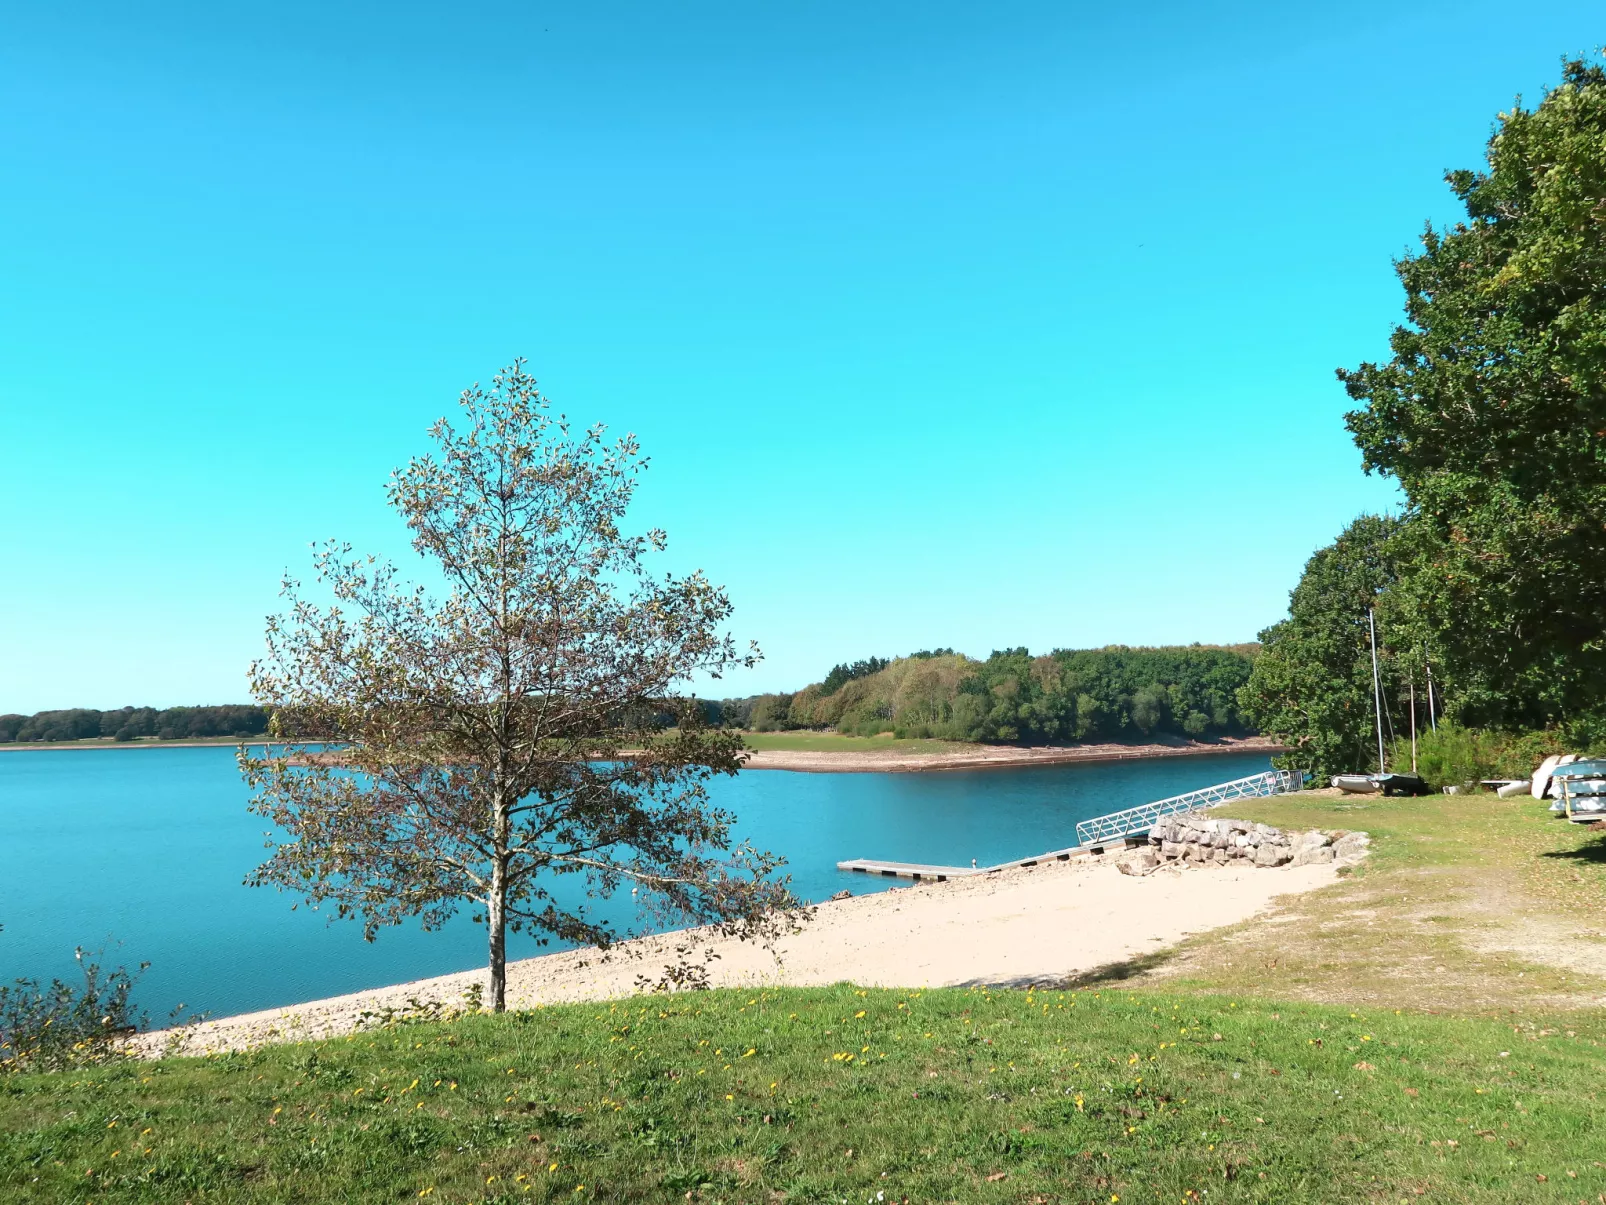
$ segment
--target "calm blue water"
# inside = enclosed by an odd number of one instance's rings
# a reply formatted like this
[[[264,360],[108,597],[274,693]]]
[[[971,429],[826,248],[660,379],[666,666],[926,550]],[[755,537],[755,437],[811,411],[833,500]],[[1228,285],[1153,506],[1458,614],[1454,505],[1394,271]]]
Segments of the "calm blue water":
[[[158,1022],[179,1002],[221,1016],[482,965],[484,933],[465,918],[434,934],[410,925],[386,930],[370,945],[355,922],[328,923],[323,915],[292,909],[293,897],[241,885],[245,874],[265,857],[261,821],[247,812],[232,748],[0,752],[0,978],[74,976],[72,949],[107,946],[107,963],[150,961],[137,998]],[[714,784],[714,798],[739,817],[738,834],[787,857],[798,895],[816,902],[845,887],[858,893],[887,889],[892,883],[835,871],[837,860],[861,856],[968,866],[971,857],[984,865],[1072,844],[1077,820],[1267,769],[1264,755],[1224,755],[1071,767],[909,774],[814,774],[754,770]],[[631,907],[624,902],[598,911],[628,925]],[[539,952],[530,939],[511,939],[513,957]]]

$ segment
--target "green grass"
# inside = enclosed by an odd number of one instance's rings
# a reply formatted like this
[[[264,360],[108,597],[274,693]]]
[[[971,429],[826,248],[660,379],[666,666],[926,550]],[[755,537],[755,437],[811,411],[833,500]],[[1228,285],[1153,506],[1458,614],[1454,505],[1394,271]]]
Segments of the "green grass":
[[[747,745],[756,751],[791,751],[860,752],[885,750],[913,753],[940,753],[987,747],[960,742],[930,739],[901,739],[888,735],[865,737],[816,732],[748,732],[743,734]]]
[[[1359,829],[1373,834],[1372,854],[1353,875],[1326,889],[1286,899],[1274,923],[1257,920],[1201,936],[1174,950],[1110,971],[1131,985],[1421,1009],[1490,1013],[1511,1008],[1597,1009],[1606,988],[1606,834],[1553,818],[1545,805],[1525,796],[1508,802],[1489,795],[1395,798],[1302,794],[1224,804],[1220,812],[1292,829]]]
[[[680,995],[394,1027],[343,1039],[220,1056],[0,1078],[0,1199],[26,1201],[496,1202],[518,1200],[1098,1202],[1594,1201],[1605,1189],[1601,1018],[1455,1018],[1366,1009],[1131,992],[866,991],[842,988]]]

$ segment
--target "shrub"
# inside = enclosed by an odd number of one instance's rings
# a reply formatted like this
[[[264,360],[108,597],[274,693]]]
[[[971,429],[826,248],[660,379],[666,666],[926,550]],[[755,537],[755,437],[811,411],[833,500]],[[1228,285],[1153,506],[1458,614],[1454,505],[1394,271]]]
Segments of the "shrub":
[[[74,952],[85,978],[81,989],[56,978],[48,986],[35,979],[17,979],[11,986],[0,986],[0,1073],[26,1069],[53,1069],[76,1063],[103,1062],[119,1056],[124,1038],[145,1028],[146,1018],[131,1005],[132,988],[149,964],[143,962],[131,975],[123,966],[107,972],[80,948]]]
[[[1498,738],[1491,734],[1442,722],[1437,729],[1419,733],[1416,760],[1417,772],[1435,792],[1445,786],[1475,786],[1481,779],[1495,776],[1497,761]],[[1413,762],[1409,738],[1395,740],[1390,752],[1389,764],[1395,771],[1405,771]]]

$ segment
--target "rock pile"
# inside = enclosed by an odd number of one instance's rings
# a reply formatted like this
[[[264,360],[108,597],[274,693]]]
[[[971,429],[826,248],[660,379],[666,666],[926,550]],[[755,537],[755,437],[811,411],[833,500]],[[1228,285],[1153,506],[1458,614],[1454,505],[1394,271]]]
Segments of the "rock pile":
[[[1209,817],[1198,814],[1180,814],[1161,819],[1148,834],[1149,845],[1122,854],[1116,861],[1123,874],[1144,875],[1168,863],[1195,865],[1225,865],[1238,861],[1269,868],[1326,863],[1354,865],[1367,855],[1370,838],[1365,832],[1320,832],[1287,833],[1272,826],[1235,819]]]

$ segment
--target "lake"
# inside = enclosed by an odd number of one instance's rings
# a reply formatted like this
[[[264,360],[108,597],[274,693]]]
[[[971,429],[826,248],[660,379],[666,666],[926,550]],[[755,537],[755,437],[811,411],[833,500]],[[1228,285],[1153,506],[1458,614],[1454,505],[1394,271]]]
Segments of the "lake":
[[[435,934],[408,925],[386,930],[370,945],[355,922],[328,923],[324,915],[291,908],[295,897],[241,885],[246,874],[265,857],[262,821],[248,813],[232,747],[118,750],[13,751],[0,757],[0,983],[18,976],[74,978],[73,947],[106,947],[107,964],[151,962],[136,997],[157,1024],[180,1002],[220,1017],[483,965],[483,931],[464,916]],[[755,770],[713,784],[714,800],[739,816],[738,835],[786,856],[798,895],[815,902],[845,888],[860,893],[889,889],[894,881],[838,872],[834,863],[853,856],[958,865],[995,863],[1074,844],[1074,825],[1085,818],[1259,772],[1270,765],[1265,754],[1231,754],[1056,767],[905,774],[815,774]],[[508,946],[512,958],[540,952],[527,937],[513,936]],[[627,923],[631,909],[627,899],[598,911]]]

